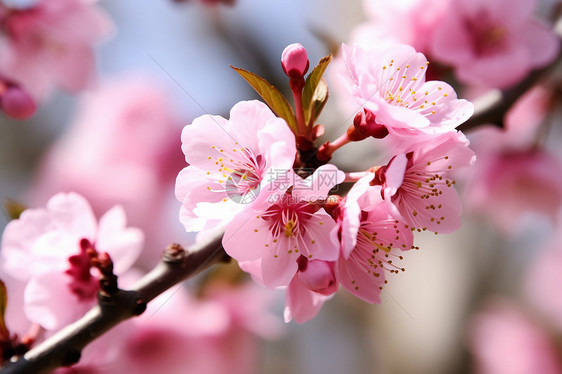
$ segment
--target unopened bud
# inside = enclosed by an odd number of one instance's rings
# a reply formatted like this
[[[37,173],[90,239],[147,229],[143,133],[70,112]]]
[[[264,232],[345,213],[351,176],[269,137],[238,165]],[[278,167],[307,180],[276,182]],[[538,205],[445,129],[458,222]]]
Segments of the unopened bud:
[[[308,70],[309,66],[309,62],[307,54],[305,48],[299,43],[295,43],[290,45],[285,48],[282,54],[281,60],[282,66],[286,74],[291,78],[302,78]]]
[[[359,141],[364,139],[368,137],[373,137],[379,139],[386,137],[389,133],[386,127],[383,125],[376,123],[375,116],[372,112],[365,109],[363,112],[358,112],[355,117],[352,125],[348,130],[348,137],[353,141]]]
[[[320,260],[308,260],[303,256],[300,257],[305,260],[299,261],[299,271],[297,275],[302,283],[308,288],[313,291],[325,295],[331,295],[336,291],[338,286],[335,275],[334,268],[334,263]]]
[[[0,108],[9,116],[15,119],[22,120],[30,118],[36,112],[36,105],[30,95],[20,88],[16,86],[9,86],[2,94],[0,98]]]

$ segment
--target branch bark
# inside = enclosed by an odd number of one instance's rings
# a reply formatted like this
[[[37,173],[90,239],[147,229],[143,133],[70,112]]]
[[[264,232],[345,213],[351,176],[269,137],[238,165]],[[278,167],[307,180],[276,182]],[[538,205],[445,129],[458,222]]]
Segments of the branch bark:
[[[8,364],[0,370],[0,374],[34,374],[48,373],[61,366],[68,366],[78,362],[83,348],[98,337],[116,325],[125,320],[143,313],[146,308],[146,304],[174,285],[197,274],[215,264],[230,260],[221,245],[222,233],[218,233],[203,242],[195,244],[186,251],[179,245],[173,244],[166,248],[161,262],[138,282],[132,290],[119,290],[114,294],[108,297],[98,296],[99,303],[80,319],[64,328],[51,337],[29,351],[18,360]]]

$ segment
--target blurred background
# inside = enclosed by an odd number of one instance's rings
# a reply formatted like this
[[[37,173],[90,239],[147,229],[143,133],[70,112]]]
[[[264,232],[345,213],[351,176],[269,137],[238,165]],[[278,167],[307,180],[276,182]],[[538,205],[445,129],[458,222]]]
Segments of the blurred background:
[[[146,0],[141,3],[133,0],[101,1],[97,4],[113,19],[114,28],[111,36],[96,46],[97,80],[87,91],[72,95],[58,90],[41,103],[33,118],[18,122],[0,114],[0,197],[13,199],[29,206],[43,206],[50,196],[61,190],[76,190],[93,198],[98,216],[118,201],[128,209],[129,222],[151,232],[140,268],[147,270],[155,264],[162,249],[171,241],[189,245],[195,238],[184,231],[177,218],[179,205],[174,196],[174,179],[184,163],[179,140],[180,129],[204,113],[227,116],[234,103],[258,97],[229,64],[260,74],[288,94],[289,87],[280,65],[280,55],[286,45],[297,42],[305,46],[312,65],[344,41],[350,41],[356,26],[370,19],[361,1],[336,0],[237,0],[233,6],[221,4],[210,6],[199,1]],[[535,360],[560,362],[562,355],[559,324],[562,310],[540,300],[562,300],[562,261],[557,254],[550,260],[540,260],[544,253],[561,252],[560,200],[547,200],[549,214],[529,208],[514,209],[504,214],[514,219],[502,227],[489,211],[468,206],[460,231],[446,235],[420,234],[415,238],[420,250],[404,258],[405,273],[393,277],[383,292],[381,305],[369,305],[341,290],[312,321],[300,325],[293,322],[283,326],[281,337],[261,344],[257,372],[271,374],[292,373],[425,374],[486,372],[509,373],[533,373],[537,371],[511,371],[509,363],[539,346],[538,340],[552,348],[554,356]],[[562,189],[560,105],[552,105],[540,126],[549,128],[541,144],[554,162],[543,177],[529,171],[518,181],[519,191],[514,198],[538,205],[543,203],[524,196],[562,196]],[[365,169],[380,161],[380,150],[374,139],[338,152],[334,162],[347,171]],[[326,126],[328,141],[344,133],[354,115],[338,104],[335,91],[319,121]],[[502,339],[497,352],[491,342],[485,351],[501,360],[504,371],[482,370],[482,354],[476,346]],[[111,158],[114,148],[130,149],[130,162],[138,166],[132,171],[127,168],[110,170],[108,166],[124,161]],[[476,173],[458,176],[460,193],[473,187]],[[93,167],[102,176],[120,175],[114,183],[89,179]],[[151,153],[159,162],[143,170],[145,152]],[[548,16],[556,2],[543,2],[537,11]],[[281,319],[284,299],[280,292],[273,311]],[[521,317],[511,327],[499,310]],[[531,183],[523,183],[526,177],[550,186],[547,193]],[[124,134],[110,135],[109,124],[119,123]],[[494,317],[507,324],[484,331],[485,322],[493,326]],[[8,222],[7,216],[0,216],[0,233]],[[543,372],[557,373],[560,365],[554,364]],[[517,327],[528,323],[531,327],[517,335]],[[114,137],[117,143],[105,147],[99,145]],[[123,185],[135,185],[135,197]],[[550,100],[559,104],[560,91]],[[540,261],[554,268],[537,268]],[[522,336],[525,343],[509,345]],[[524,334],[537,329],[533,339]],[[105,160],[98,167],[90,160]],[[515,368],[525,368],[526,363],[517,363]],[[556,71],[554,81],[561,79]]]

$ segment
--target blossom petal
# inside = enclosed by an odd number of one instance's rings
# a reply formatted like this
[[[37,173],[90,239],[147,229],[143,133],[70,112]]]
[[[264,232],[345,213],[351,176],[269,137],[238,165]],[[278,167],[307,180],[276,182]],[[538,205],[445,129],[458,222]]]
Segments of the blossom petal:
[[[304,323],[316,316],[326,300],[332,297],[330,296],[325,296],[312,291],[305,287],[296,275],[287,288],[285,296],[285,301],[284,318],[286,323],[290,322],[293,318],[298,323]]]

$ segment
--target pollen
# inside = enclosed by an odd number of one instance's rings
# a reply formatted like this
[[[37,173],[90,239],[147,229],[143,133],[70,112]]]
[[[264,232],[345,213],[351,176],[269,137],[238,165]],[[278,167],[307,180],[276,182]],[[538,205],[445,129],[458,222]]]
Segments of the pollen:
[[[294,233],[293,234],[293,230],[295,227],[295,221],[291,220],[287,221],[284,227],[284,233],[286,237],[292,237]]]

